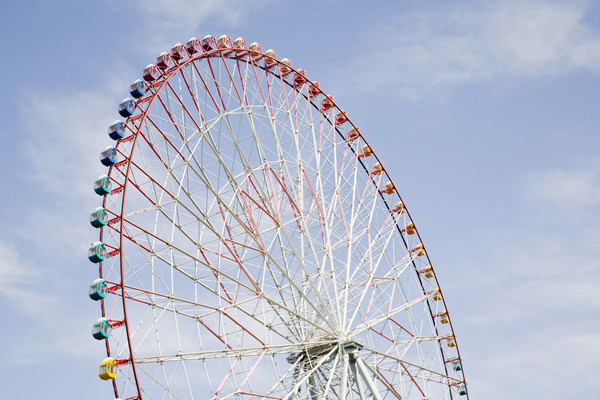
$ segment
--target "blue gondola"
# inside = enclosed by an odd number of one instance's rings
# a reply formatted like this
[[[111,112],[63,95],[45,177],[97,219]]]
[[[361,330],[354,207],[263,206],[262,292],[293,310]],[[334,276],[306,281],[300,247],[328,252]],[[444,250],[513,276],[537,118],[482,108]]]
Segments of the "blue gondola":
[[[139,98],[143,96],[146,92],[146,86],[143,80],[139,79],[135,81],[130,85],[130,92],[131,96],[135,98]]]
[[[457,388],[458,388],[458,394],[462,396],[466,395],[467,393],[466,389],[466,385],[464,383],[460,383],[462,384],[459,384]]]
[[[107,251],[105,246],[104,243],[100,242],[94,242],[88,251],[88,258],[91,262],[96,263],[103,261],[107,258]]]
[[[117,161],[117,154],[116,149],[112,147],[108,147],[103,151],[101,152],[100,157],[101,163],[106,166],[110,166],[116,163]]]
[[[456,360],[452,360],[451,364],[453,369],[456,371],[461,371],[462,369],[462,367],[460,359],[454,359]]]
[[[124,137],[125,127],[125,125],[120,121],[116,121],[111,125],[109,126],[108,130],[108,134],[110,138],[114,140],[118,140]]]
[[[94,280],[90,286],[88,292],[89,297],[95,301],[101,300],[107,297],[108,291],[108,287],[106,283],[102,278],[97,278],[99,279]]]
[[[110,179],[107,175],[101,175],[94,183],[94,191],[99,195],[103,196],[111,192],[112,188],[112,183]]]
[[[112,333],[112,327],[110,321],[106,318],[100,318],[93,324],[92,329],[92,335],[95,339],[100,340],[106,339],[110,337]]]
[[[91,225],[96,228],[100,228],[108,224],[108,215],[106,211],[103,207],[97,207],[90,215],[89,220]]]
[[[127,98],[120,103],[118,107],[118,111],[121,116],[126,118],[132,115],[133,115],[135,108],[135,104],[132,99]]]

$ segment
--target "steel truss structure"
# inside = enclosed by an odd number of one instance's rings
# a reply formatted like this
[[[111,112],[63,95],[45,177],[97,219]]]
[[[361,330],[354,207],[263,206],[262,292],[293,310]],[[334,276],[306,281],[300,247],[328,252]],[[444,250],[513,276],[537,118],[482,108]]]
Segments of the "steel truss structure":
[[[102,315],[115,327],[106,342],[106,352],[119,366],[118,376],[112,381],[116,398],[141,399],[454,399],[466,393],[460,356],[442,293],[426,250],[392,179],[358,128],[303,70],[293,68],[288,60],[279,60],[273,51],[263,52],[259,45],[210,37],[176,46],[144,71],[144,94],[132,102],[132,114],[124,121],[125,133],[115,146],[117,158],[108,171],[113,190],[102,198],[109,222],[100,230],[100,239],[109,252],[100,264],[99,275],[108,285],[108,295],[102,301]]]

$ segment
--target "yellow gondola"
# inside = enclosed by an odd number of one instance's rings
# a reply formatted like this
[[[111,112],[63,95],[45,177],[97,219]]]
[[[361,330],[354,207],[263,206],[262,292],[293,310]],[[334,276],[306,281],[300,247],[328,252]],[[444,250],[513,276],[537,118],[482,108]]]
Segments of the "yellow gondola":
[[[109,357],[105,359],[100,364],[98,370],[98,376],[103,380],[108,380],[116,378],[118,373],[117,370],[117,364],[114,359]]]
[[[447,311],[444,311],[440,313],[435,316],[439,318],[439,320],[442,324],[446,324],[450,322],[449,317]]]
[[[439,288],[438,289],[434,289],[431,293],[432,295],[432,299],[436,301],[439,301],[443,299],[442,295]]]
[[[431,265],[429,265],[419,272],[427,278],[433,278],[435,275],[433,269]]]
[[[417,256],[424,256],[426,253],[423,244],[419,243],[421,244],[419,244],[410,250],[410,253],[416,253]]]
[[[406,209],[404,203],[402,202],[398,202],[391,211],[399,214],[406,213]]]
[[[371,174],[374,175],[378,175],[384,172],[383,166],[381,163],[377,163],[372,167]]]
[[[456,343],[455,338],[452,334],[451,336],[446,337],[446,342],[448,347],[456,347]]]
[[[391,194],[396,192],[395,186],[394,186],[393,182],[390,181],[385,184],[383,190],[382,188],[381,193]]]

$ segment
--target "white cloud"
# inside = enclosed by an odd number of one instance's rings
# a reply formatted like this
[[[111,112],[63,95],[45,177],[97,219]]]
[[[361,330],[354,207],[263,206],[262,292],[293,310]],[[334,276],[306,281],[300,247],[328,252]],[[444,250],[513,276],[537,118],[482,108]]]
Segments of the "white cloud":
[[[22,189],[31,191],[27,204],[18,211],[23,213],[17,225],[4,227],[10,234],[10,242],[0,242],[0,314],[8,316],[10,325],[19,329],[9,329],[3,337],[5,357],[0,357],[0,366],[19,364],[42,364],[57,357],[86,356],[99,357],[104,353],[89,333],[90,325],[99,315],[99,305],[87,298],[87,283],[97,277],[96,269],[87,260],[86,254],[89,243],[97,239],[98,232],[87,223],[88,213],[102,201],[92,190],[93,180],[108,169],[100,164],[98,156],[101,150],[114,143],[107,135],[107,126],[119,118],[117,111],[118,102],[128,95],[129,79],[136,76],[130,69],[121,65],[111,65],[108,71],[122,71],[118,76],[99,73],[93,84],[80,90],[66,89],[22,88],[17,97],[20,115],[22,139],[18,148],[26,162],[18,173],[31,185],[22,184]]]
[[[540,226],[550,222],[543,220],[522,221],[515,215],[510,227],[489,229],[466,234],[461,238],[455,238],[457,253],[450,257],[460,268],[440,272],[441,283],[455,327],[471,395],[491,399],[502,399],[510,392],[513,398],[533,398],[558,399],[568,397],[586,397],[596,385],[592,373],[596,356],[600,350],[596,333],[599,326],[597,316],[600,312],[600,272],[598,265],[600,250],[597,245],[600,228],[583,229],[571,225],[565,230],[559,218],[553,218],[555,229]]]
[[[451,5],[430,10],[419,9],[416,13],[404,14],[386,21],[384,28],[378,27],[364,35],[359,44],[352,44],[366,50],[354,54],[359,56],[348,66],[347,73],[352,76],[362,76],[360,88],[370,88],[373,92],[393,90],[408,98],[418,98],[432,92],[438,94],[468,82],[511,77],[535,77],[552,75],[579,68],[600,72],[600,33],[585,21],[589,2],[575,1],[508,0],[510,1],[474,2],[466,6]]]
[[[0,282],[3,282],[0,286],[0,293],[4,293],[9,290],[11,286],[22,283],[32,275],[28,270],[21,268],[21,261],[17,252],[13,247],[5,243],[0,242]]]
[[[453,320],[472,396],[499,400],[511,392],[514,398],[542,398],[556,400],[567,397],[590,397],[598,387],[592,373],[600,347],[596,333],[600,326],[597,316],[600,312],[600,271],[598,267],[600,231],[600,177],[596,160],[579,160],[572,168],[552,169],[526,174],[517,182],[516,195],[509,205],[512,209],[510,220],[498,220],[498,226],[490,226],[478,232],[467,232],[453,239],[452,253],[446,257],[460,267],[444,272],[443,263],[439,274]]]
[[[470,380],[470,394],[476,397],[484,397],[492,400],[505,398],[507,393],[511,393],[511,398],[521,399],[534,398],[543,398],[549,400],[580,397],[587,398],[600,388],[600,383],[595,377],[596,358],[600,336],[591,331],[582,333],[574,330],[563,329],[522,331],[516,341],[513,332],[505,332],[504,338],[488,341],[488,348],[481,348],[482,362],[480,369],[468,369],[468,364],[464,365]]]
[[[19,329],[10,330],[4,337],[4,357],[0,358],[0,366],[9,360],[11,364],[29,364],[46,360],[48,356],[54,357],[67,354],[78,356],[92,356],[94,347],[86,326],[91,326],[92,315],[88,319],[78,308],[80,303],[79,299],[85,299],[85,286],[80,293],[69,292],[70,286],[66,271],[55,265],[48,269],[48,265],[33,262],[18,254],[14,247],[0,241],[0,300],[2,315],[8,315],[10,320],[14,315],[18,315],[14,322],[19,324]]]
[[[234,28],[246,22],[244,19],[250,19],[252,10],[259,9],[274,0],[255,0],[251,1],[237,0],[139,0],[134,2],[134,9],[141,12],[141,17],[144,21],[141,31],[143,36],[136,42],[154,52],[167,51],[178,41],[183,42],[194,36],[202,37],[208,34],[219,36],[228,32],[209,32],[199,29],[205,24],[212,27],[218,26],[224,29]]]
[[[106,135],[106,130],[113,121],[120,119],[117,110],[118,102],[129,95],[127,77],[136,75],[123,73],[119,78],[101,79],[97,87],[87,88],[83,90],[66,90],[62,92],[45,92],[39,89],[23,92],[20,98],[21,112],[24,116],[26,136],[27,155],[32,172],[29,176],[45,189],[49,194],[71,198],[75,195],[89,195],[95,174],[100,175],[105,168],[99,163],[99,153],[106,147],[115,143]],[[69,188],[63,185],[69,181]]]
[[[220,20],[233,25],[239,23],[240,19],[247,9],[254,7],[264,1],[254,2],[254,6],[243,0],[140,0],[135,2],[137,8],[153,18],[160,19],[166,25],[172,25],[179,26],[183,25],[200,24],[210,18],[217,18]]]
[[[117,69],[124,72],[118,77],[101,77],[96,85],[82,90],[66,90],[59,92],[30,91],[24,90],[19,98],[24,124],[24,154],[28,162],[25,175],[35,187],[37,197],[44,200],[31,205],[21,225],[13,228],[20,239],[19,251],[34,247],[40,255],[49,254],[54,258],[66,261],[84,260],[88,245],[95,240],[97,234],[87,221],[88,213],[101,204],[101,199],[93,193],[93,180],[108,170],[99,162],[99,154],[105,148],[115,144],[107,135],[107,128],[113,121],[121,119],[117,112],[117,103],[128,95],[128,76],[136,76],[127,69],[122,67]]]
[[[535,204],[538,209],[550,214],[556,214],[562,211],[566,211],[571,221],[566,222],[578,222],[600,204],[600,178],[596,169],[575,169],[571,170],[558,169],[530,174],[527,178],[527,183],[524,195],[527,201]]]

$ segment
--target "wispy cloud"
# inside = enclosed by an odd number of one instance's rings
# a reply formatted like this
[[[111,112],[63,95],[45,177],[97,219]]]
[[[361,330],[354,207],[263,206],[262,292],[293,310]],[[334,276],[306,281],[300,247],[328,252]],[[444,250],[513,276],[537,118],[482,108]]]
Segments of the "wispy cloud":
[[[20,94],[21,113],[25,116],[23,129],[26,133],[26,157],[30,163],[31,172],[28,176],[35,180],[45,191],[54,196],[63,196],[72,199],[74,195],[87,196],[90,192],[91,185],[90,178],[104,170],[99,161],[99,152],[113,143],[106,133],[108,126],[115,120],[120,119],[117,110],[118,102],[128,95],[128,77],[136,75],[124,73],[118,77],[102,77],[95,86],[80,90],[70,90],[46,92],[42,89],[25,90]],[[60,182],[70,182],[70,187],[65,187]],[[82,185],[86,181],[90,182],[88,186]]]
[[[29,365],[58,355],[85,356],[92,357],[99,354],[87,328],[98,315],[97,305],[86,301],[86,287],[81,285],[81,280],[92,282],[96,275],[92,266],[85,258],[88,245],[97,238],[97,233],[87,222],[88,213],[101,202],[92,189],[93,180],[107,170],[99,162],[99,151],[114,143],[106,133],[108,125],[119,118],[116,108],[119,101],[127,95],[128,77],[135,76],[126,67],[118,66],[123,73],[117,77],[102,74],[95,84],[82,90],[67,89],[49,92],[40,87],[35,90],[23,89],[18,97],[23,121],[23,156],[28,162],[21,173],[35,189],[35,197],[45,200],[32,204],[18,226],[11,227],[13,234],[11,243],[0,242],[0,296],[3,310],[19,316],[22,326],[18,334],[6,338],[5,358]],[[81,265],[89,267],[88,273]]]
[[[551,168],[524,174],[524,179],[515,181],[516,191],[510,221],[498,220],[498,226],[490,226],[476,232],[467,231],[451,240],[453,244],[448,260],[454,260],[461,267],[446,271],[440,266],[441,282],[446,292],[450,310],[456,320],[458,337],[472,394],[491,399],[500,399],[506,396],[506,384],[521,398],[540,397],[556,400],[566,397],[589,397],[598,387],[589,371],[593,366],[600,347],[596,333],[600,326],[597,316],[600,312],[600,294],[596,289],[600,284],[600,249],[597,244],[600,239],[600,178],[595,160],[580,160],[571,168]]]
[[[559,169],[532,173],[527,178],[527,184],[524,195],[526,200],[531,203],[535,203],[538,211],[555,215],[562,210],[567,211],[569,217],[565,224],[579,222],[591,212],[597,211],[593,209],[600,205],[600,174],[598,169],[584,168],[571,169],[573,170]]]
[[[46,92],[42,89],[35,91],[24,90],[19,99],[25,123],[24,157],[29,161],[24,175],[35,186],[37,194],[46,200],[31,207],[26,218],[20,226],[14,228],[20,239],[19,250],[34,246],[41,254],[52,254],[64,261],[84,259],[87,246],[97,235],[87,222],[87,214],[101,203],[92,190],[93,180],[108,170],[99,162],[99,154],[105,148],[115,144],[107,135],[107,128],[115,120],[121,119],[116,111],[118,102],[128,95],[127,77],[136,75],[126,73],[127,69],[121,67],[123,74],[117,78],[107,76],[99,79],[97,85],[81,90],[70,90]]]
[[[440,273],[444,279],[451,273],[451,280],[442,279],[442,288],[446,290],[450,312],[456,323],[455,327],[472,395],[495,400],[506,396],[508,386],[521,398],[540,397],[555,400],[571,395],[589,396],[594,385],[588,384],[598,350],[598,338],[595,333],[600,326],[596,317],[600,312],[600,295],[596,289],[600,283],[600,272],[597,267],[600,250],[585,239],[592,233],[600,235],[600,229],[586,230],[563,229],[560,218],[554,218],[555,230],[539,227],[547,221],[530,222],[524,227],[516,217],[511,228],[493,229],[469,234],[457,241],[455,258],[461,267]]]
[[[65,270],[56,265],[51,268],[37,260],[21,256],[14,247],[0,241],[0,300],[10,319],[14,314],[19,315],[19,324],[18,335],[7,335],[4,342],[4,357],[0,358],[0,365],[9,362],[13,364],[26,364],[42,362],[49,356],[54,357],[67,354],[75,356],[92,356],[94,347],[87,330],[81,327],[91,326],[94,317],[86,318],[82,312],[78,310],[80,303],[79,299],[85,299],[85,287],[76,293],[71,292],[70,281]]]
[[[512,77],[536,77],[552,75],[579,68],[600,72],[600,33],[585,21],[590,2],[574,1],[509,0],[499,1],[473,2],[467,5],[450,5],[429,10],[421,8],[414,12],[387,19],[364,35],[357,44],[363,51],[354,54],[358,56],[348,65],[347,74],[362,77],[360,88],[377,92],[394,90],[404,97],[414,99],[431,94],[439,94],[469,82]]]
[[[467,370],[470,380],[471,395],[475,395],[493,400],[506,398],[507,390],[514,394],[514,398],[542,398],[552,400],[559,400],[566,396],[575,398],[580,397],[586,398],[593,397],[600,388],[600,382],[594,377],[598,346],[594,345],[600,338],[592,329],[580,333],[580,326],[573,326],[573,329],[550,329],[522,330],[518,332],[505,332],[504,336],[490,337],[486,347],[482,346],[479,353],[482,360],[480,370]]]
[[[0,286],[0,293],[6,294],[15,285],[22,284],[33,275],[27,269],[19,268],[21,261],[17,251],[11,246],[9,244],[0,242],[0,282],[3,282]]]
[[[136,0],[133,7],[140,15],[145,22],[139,31],[143,36],[137,42],[142,46],[153,52],[159,51],[167,51],[178,41],[182,42],[193,36],[203,36],[209,34],[220,35],[248,21],[252,12],[265,6],[274,0],[255,0],[251,1],[231,0]],[[217,27],[226,31],[214,32],[205,31],[206,26],[213,29]]]
[[[239,23],[243,15],[250,9],[260,6],[267,1],[261,0],[254,2],[250,2],[242,0],[139,0],[134,2],[139,10],[151,18],[160,19],[165,29],[181,26],[189,26],[194,24],[198,25],[210,18],[216,19],[231,25],[235,25]]]

